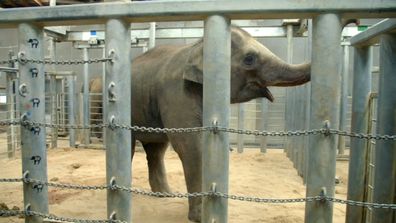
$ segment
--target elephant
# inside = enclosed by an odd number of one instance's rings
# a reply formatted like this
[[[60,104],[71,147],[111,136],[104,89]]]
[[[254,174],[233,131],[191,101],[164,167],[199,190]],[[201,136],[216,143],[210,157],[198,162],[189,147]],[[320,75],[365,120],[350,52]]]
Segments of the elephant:
[[[185,128],[202,126],[203,101],[203,39],[188,45],[160,45],[135,58],[132,62],[132,82],[131,87],[132,125],[159,128]],[[263,97],[272,102],[274,98],[267,86],[294,86],[303,84],[310,81],[310,63],[294,64],[287,64],[240,27],[231,26],[231,80],[230,103],[240,103]],[[185,133],[181,134],[171,133],[153,133],[133,132],[132,137],[132,157],[135,150],[135,140],[139,140],[143,145],[148,163],[149,181],[152,191],[159,192],[171,192],[167,179],[164,162],[164,155],[169,143],[178,155],[182,163],[188,193],[200,192],[202,188],[202,165],[201,139],[202,133]],[[188,199],[189,205],[188,219],[194,222],[200,222],[201,216],[201,198],[195,198]],[[102,92],[101,78],[91,81],[91,92]]]

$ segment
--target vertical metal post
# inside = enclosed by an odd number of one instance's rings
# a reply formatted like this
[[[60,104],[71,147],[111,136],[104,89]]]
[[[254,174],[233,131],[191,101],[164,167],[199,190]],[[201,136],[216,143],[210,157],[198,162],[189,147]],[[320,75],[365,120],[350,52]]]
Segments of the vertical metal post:
[[[41,64],[25,63],[20,63],[20,83],[19,87],[21,115],[22,120],[45,123],[45,87],[44,66]],[[32,126],[21,126],[21,133],[22,157],[22,171],[27,177],[47,182],[47,166],[46,145],[45,141],[46,135],[46,131],[44,127]],[[38,27],[32,24],[26,23],[22,23],[18,25],[19,41],[19,57],[39,59],[44,58],[44,52],[43,47],[44,43],[42,27]],[[35,212],[48,213],[48,187],[42,184],[32,183],[23,183],[24,193],[24,204],[25,208]],[[44,220],[40,217],[34,216],[26,216],[26,222],[41,222]]]
[[[50,114],[51,123],[56,124],[58,124],[58,120],[57,115],[58,117],[57,108],[57,102],[56,97],[57,99],[56,84],[56,76],[55,74],[51,74],[49,75],[50,81],[49,88],[50,96],[51,116]],[[57,146],[57,141],[58,129],[59,128],[55,127],[51,129],[51,148],[56,148]]]
[[[268,114],[269,116],[268,107],[268,103],[267,99],[261,98],[262,99],[257,99],[258,102],[260,107],[261,123],[260,122],[261,128],[261,130],[268,130],[268,119],[269,121]],[[266,153],[267,151],[267,137],[265,136],[261,136],[260,141],[260,152],[262,153]]]
[[[244,129],[244,122],[245,112],[245,108],[244,104],[240,103],[236,106],[238,106],[238,127],[236,128],[240,129]],[[238,134],[237,137],[237,149],[238,153],[242,153],[244,149],[244,135],[242,134]]]
[[[89,126],[90,124],[90,109],[89,102],[90,104],[89,87],[89,64],[85,62],[84,66],[83,75],[84,73],[83,80],[83,125],[85,126]],[[90,143],[90,129],[84,129],[83,131],[84,133],[83,135],[84,141],[83,143],[86,148]],[[89,58],[88,51],[88,48],[83,48],[83,58],[86,62]]]
[[[71,125],[75,125],[75,95],[75,76],[73,75],[71,75],[67,77],[68,91],[68,106],[67,104],[68,110],[68,124]],[[68,130],[69,134],[69,143],[70,147],[75,147],[75,129],[71,128]]]
[[[148,49],[154,48],[155,47],[156,39],[156,23],[154,22],[150,22],[149,35]]]
[[[296,114],[301,114],[295,117],[296,130],[297,129],[303,129],[303,126],[305,118],[304,108],[305,104],[303,104],[304,99],[304,87],[306,86],[300,86],[296,88]],[[295,137],[295,141],[294,144],[296,148],[297,152],[296,163],[295,165],[299,176],[303,176],[303,147],[303,142],[304,138],[300,137]]]
[[[220,15],[212,15],[205,20],[204,37],[204,49],[203,68],[204,72],[203,83],[203,126],[217,126],[228,127],[229,123],[230,101],[230,81],[231,61],[230,63],[231,51],[230,20]],[[229,138],[228,133],[213,131],[203,133],[202,146],[203,172],[203,191],[215,191],[228,193],[229,148]],[[203,197],[202,222],[210,222],[223,223],[227,222],[228,204],[227,199],[218,197]]]
[[[286,130],[291,131],[294,126],[293,127],[294,121],[294,111],[295,92],[295,88],[293,87],[291,88],[287,88],[286,91],[286,113],[285,111],[286,117]],[[287,25],[287,63],[292,63],[293,59],[293,27],[291,24]],[[294,159],[294,149],[292,145],[293,143],[293,138],[291,137],[287,137],[286,140],[286,149],[288,157],[293,161]]]
[[[105,104],[107,122],[111,124],[114,123],[131,125],[131,71],[130,38],[129,23],[120,19],[109,19],[106,24],[106,53],[114,60],[106,65],[106,80],[105,85],[107,90],[108,98]],[[115,128],[117,129],[106,128],[106,164],[107,168],[106,173],[106,178],[108,183],[126,187],[131,187],[131,131],[125,129]],[[131,196],[127,191],[113,190],[109,189],[107,192],[107,212],[111,219],[121,220],[122,221],[131,222]]]
[[[108,121],[106,118],[107,107],[105,106],[107,99],[107,90],[105,86],[106,80],[106,63],[103,63],[102,66],[102,105],[102,123],[106,123]],[[105,129],[102,129],[102,139],[103,139],[102,143],[105,149],[106,141],[106,133]],[[104,46],[103,51],[103,58],[106,58],[107,54],[106,52],[106,48]]]
[[[346,129],[346,125],[348,101],[348,97],[349,75],[348,71],[349,61],[349,44],[345,43],[344,42],[342,46],[343,50],[343,55],[342,76],[342,84],[341,93],[340,122],[340,127],[341,131]],[[338,154],[340,154],[341,155],[345,153],[345,137],[343,136],[339,136],[338,143]]]
[[[305,108],[305,121],[304,125],[305,129],[309,129],[310,125],[310,120],[311,114],[310,116],[311,98],[311,83],[307,83],[309,84],[305,84],[306,91],[304,104],[306,105]],[[304,142],[304,167],[303,180],[304,184],[306,184],[307,178],[307,174],[309,163],[308,164],[309,158],[308,159],[309,149],[309,137],[305,137]],[[307,46],[308,44],[307,51],[307,57],[310,58],[312,57],[312,27],[313,27],[312,23],[312,19],[308,19],[308,29]]]
[[[360,48],[356,47],[354,51],[354,59],[353,63],[354,69],[352,99],[353,97],[352,105],[352,109],[351,132],[366,133],[368,132],[369,118],[369,100],[371,88],[372,72],[371,74],[372,66],[372,47],[364,47]],[[367,140],[354,137],[349,140],[351,140],[350,151],[348,181],[348,190],[347,197],[349,200],[360,201],[364,201],[365,195],[365,188],[367,180],[367,157],[368,153]],[[347,205],[346,220],[347,223],[364,223],[364,208],[362,207]]]
[[[396,112],[396,65],[395,61],[396,55],[396,34],[385,34],[381,36],[380,43],[380,76],[378,98],[378,118],[377,133],[381,135],[396,135],[396,120],[395,116]],[[395,203],[396,173],[396,141],[392,140],[379,140],[376,145],[374,183],[373,202],[384,203]],[[374,209],[373,216],[373,223],[391,223],[396,221],[395,211],[390,209]]]
[[[57,105],[57,99],[56,74],[55,65],[51,65],[52,73],[50,76],[50,95],[51,115],[51,123],[55,124],[59,124]],[[49,55],[51,60],[56,60],[56,43],[54,39],[55,38],[50,38],[49,47]],[[58,132],[58,127],[55,127],[51,129],[51,148],[56,148],[57,146]]]
[[[322,14],[313,19],[312,61],[311,74],[311,114],[310,129],[331,128],[337,129],[339,124],[339,114],[341,71],[339,58],[341,54],[340,40],[341,30],[341,24],[339,15],[328,13],[330,14]],[[320,196],[318,195],[334,196],[334,184],[336,164],[336,136],[332,135],[321,135],[310,136],[309,159],[308,158],[309,165],[307,179],[307,196]],[[332,222],[333,206],[332,202],[322,201],[306,202],[305,217],[305,223],[328,223]]]
[[[6,97],[7,107],[7,119],[11,121],[11,120],[15,120],[15,116],[14,103],[15,103],[14,96],[15,95],[13,91],[14,87],[13,86],[13,81],[15,73],[6,73],[7,85],[7,93]],[[15,139],[15,131],[14,126],[9,126],[7,129],[7,150],[8,158],[11,158],[15,156],[15,149],[14,145]]]
[[[9,72],[11,73],[6,73],[7,87],[7,97],[6,95],[7,108],[8,112],[7,113],[7,119],[10,120],[15,120],[15,102],[16,104],[15,97],[16,94],[15,89],[14,80],[16,77],[16,73],[13,73]],[[16,144],[15,146],[16,141],[16,137],[15,126],[12,125],[7,128],[7,153],[9,158],[11,158],[15,156]],[[14,54],[12,50],[9,53],[9,59],[12,59]],[[14,67],[14,63],[10,63],[8,67]]]

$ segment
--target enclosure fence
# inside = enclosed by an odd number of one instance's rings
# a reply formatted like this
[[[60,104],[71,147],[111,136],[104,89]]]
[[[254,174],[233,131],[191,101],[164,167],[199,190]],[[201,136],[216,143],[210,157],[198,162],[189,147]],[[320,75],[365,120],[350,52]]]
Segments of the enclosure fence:
[[[136,188],[120,186],[111,181],[109,185],[84,185],[57,183],[50,182],[29,178],[27,173],[25,172],[22,178],[0,178],[0,183],[21,183],[30,184],[36,191],[40,191],[44,187],[53,187],[62,189],[83,190],[116,190],[128,192],[128,193],[163,198],[217,197],[233,200],[249,202],[277,204],[281,203],[285,204],[311,202],[317,201],[322,202],[331,202],[372,209],[385,209],[396,210],[396,204],[384,204],[349,200],[345,200],[327,196],[323,194],[319,196],[300,198],[289,198],[285,199],[269,198],[264,198],[248,196],[233,195],[216,191],[187,193],[178,193],[154,192]],[[327,128],[310,130],[286,131],[275,132],[252,130],[248,130],[209,126],[205,127],[185,128],[161,128],[141,127],[114,123],[106,124],[96,124],[87,126],[79,125],[69,125],[55,124],[39,123],[17,120],[8,120],[4,121],[0,121],[0,126],[20,126],[24,128],[58,128],[81,129],[107,128],[112,129],[125,129],[134,132],[161,133],[188,133],[190,134],[207,131],[214,132],[226,132],[246,135],[265,136],[278,136],[282,137],[289,136],[305,136],[321,134],[322,135],[335,135],[346,136],[369,140],[396,140],[396,135],[384,135],[356,133]],[[84,219],[79,219],[64,217],[33,211],[28,208],[22,211],[14,210],[0,210],[0,216],[6,217],[13,216],[35,216],[51,220],[71,222],[90,222],[94,223],[105,222],[127,222],[115,219],[102,220]]]
[[[395,137],[394,133],[375,135],[362,132],[350,133],[338,130],[339,104],[327,99],[329,94],[339,99],[340,85],[339,77],[341,22],[341,18],[364,17],[396,17],[396,2],[392,0],[372,1],[283,1],[262,1],[254,0],[236,1],[189,1],[92,4],[78,6],[44,7],[24,9],[0,10],[0,27],[17,27],[19,31],[19,48],[18,59],[20,75],[20,83],[18,90],[20,95],[21,119],[3,123],[7,125],[17,124],[21,126],[23,178],[13,179],[2,179],[1,182],[23,182],[25,206],[23,212],[1,211],[6,215],[24,214],[28,222],[41,222],[43,217],[59,220],[65,219],[48,214],[48,186],[66,186],[47,182],[47,166],[45,142],[45,127],[60,127],[44,123],[44,66],[45,61],[37,58],[43,58],[43,39],[42,26],[91,23],[106,23],[106,49],[107,57],[96,61],[80,61],[74,63],[106,62],[106,84],[109,98],[103,103],[106,111],[104,124],[96,127],[105,127],[106,135],[106,149],[107,164],[106,185],[91,188],[107,189],[107,213],[109,218],[101,222],[131,222],[131,194],[135,191],[131,186],[131,152],[128,147],[131,143],[131,132],[136,131],[168,132],[177,133],[201,132],[204,145],[202,149],[203,176],[202,193],[186,194],[181,197],[199,196],[203,198],[202,222],[227,222],[228,199],[233,199],[249,201],[306,202],[305,222],[332,222],[332,203],[337,202],[360,207],[383,208],[392,211],[396,209],[395,204],[374,204],[357,201],[341,200],[334,198],[335,154],[336,135],[346,135],[360,139],[375,139],[388,143],[387,149],[394,148]],[[312,61],[311,117],[309,131],[286,132],[247,131],[228,128],[230,93],[230,19],[270,19],[281,18],[313,18]],[[205,20],[203,93],[203,127],[183,129],[161,129],[130,126],[131,120],[130,92],[131,80],[130,74],[131,66],[129,49],[130,45],[129,22],[150,22],[157,19],[163,21],[186,20]],[[268,199],[228,195],[228,135],[231,131],[240,134],[250,134],[282,136],[289,135],[310,135],[308,178],[306,198],[296,199]],[[393,90],[394,86],[381,89],[386,92]],[[85,188],[69,184],[67,188]],[[66,219],[67,220],[91,222],[89,220]],[[379,100],[379,104],[387,105],[387,101]],[[92,127],[85,125],[81,127],[87,129]],[[171,194],[177,198],[181,194]],[[0,64],[5,64],[11,61],[4,61]],[[170,194],[159,194],[164,197]],[[71,125],[66,127],[79,128]],[[386,64],[388,69],[392,65]],[[391,100],[391,105],[396,104]]]

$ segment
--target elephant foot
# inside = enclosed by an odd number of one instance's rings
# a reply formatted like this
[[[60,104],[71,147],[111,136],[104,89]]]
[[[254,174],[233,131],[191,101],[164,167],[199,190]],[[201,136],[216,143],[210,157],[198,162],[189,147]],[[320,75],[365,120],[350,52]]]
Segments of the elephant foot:
[[[201,222],[201,208],[200,206],[198,207],[194,207],[190,208],[188,215],[188,219],[192,222]]]

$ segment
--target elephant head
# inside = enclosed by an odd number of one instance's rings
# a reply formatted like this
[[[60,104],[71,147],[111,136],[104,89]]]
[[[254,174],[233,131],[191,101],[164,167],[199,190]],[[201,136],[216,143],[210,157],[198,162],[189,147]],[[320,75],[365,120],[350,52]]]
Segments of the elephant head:
[[[257,98],[264,97],[273,102],[274,98],[267,86],[294,86],[303,84],[310,81],[310,63],[296,65],[286,63],[279,58],[263,45],[256,40],[248,32],[236,27],[231,27],[231,103],[239,103],[248,101]],[[202,84],[203,80],[203,61],[202,57],[203,53],[203,39],[191,46],[191,49],[183,75],[184,79],[190,81]]]

